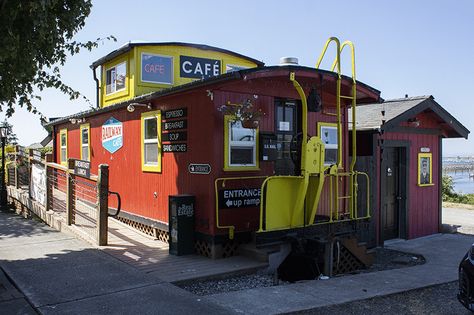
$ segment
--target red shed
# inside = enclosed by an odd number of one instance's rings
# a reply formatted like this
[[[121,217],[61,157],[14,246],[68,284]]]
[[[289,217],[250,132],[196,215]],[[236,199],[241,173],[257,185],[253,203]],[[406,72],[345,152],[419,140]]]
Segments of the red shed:
[[[357,108],[357,133],[358,145],[357,152],[360,169],[365,169],[376,177],[371,188],[375,193],[372,200],[375,217],[371,224],[370,244],[382,244],[386,240],[396,238],[409,239],[439,233],[441,227],[442,147],[442,138],[468,138],[469,130],[465,127],[437,103],[432,96],[420,96],[389,100],[380,103],[368,104]]]

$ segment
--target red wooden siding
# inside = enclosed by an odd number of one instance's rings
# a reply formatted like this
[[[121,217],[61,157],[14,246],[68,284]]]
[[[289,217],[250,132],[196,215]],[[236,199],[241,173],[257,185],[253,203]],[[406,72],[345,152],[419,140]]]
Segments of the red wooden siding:
[[[122,210],[138,215],[166,223],[168,222],[168,195],[189,194],[196,196],[196,231],[212,235],[229,233],[227,229],[216,230],[214,182],[215,178],[263,175],[273,175],[273,162],[260,161],[260,171],[234,172],[224,171],[224,129],[223,114],[216,109],[228,101],[236,104],[249,98],[255,106],[262,109],[266,114],[260,125],[260,131],[274,132],[274,107],[275,97],[299,99],[294,88],[286,75],[284,79],[253,82],[243,80],[229,84],[223,83],[212,86],[213,100],[207,94],[208,87],[157,99],[152,102],[153,109],[168,110],[182,108],[187,108],[187,153],[162,153],[162,173],[145,172],[141,171],[141,115],[146,109],[139,107],[131,114],[125,108],[88,117],[86,122],[90,124],[91,172],[96,174],[99,164],[108,164],[110,172],[110,190],[118,192],[122,198]],[[259,208],[223,210],[220,217],[221,223],[236,225],[236,231],[255,230],[259,222]],[[103,148],[101,140],[101,127],[111,116],[123,123],[123,147],[112,154]],[[59,137],[59,129],[68,128],[68,158],[80,158],[80,140],[79,125],[64,124],[55,126],[56,137]],[[318,113],[309,113],[308,134],[317,135],[317,121],[335,122],[335,117]],[[343,156],[346,169],[348,168],[349,154],[348,147],[349,141],[346,120],[346,110],[343,110]],[[211,164],[212,170],[210,175],[189,174],[188,167],[190,163]],[[319,210],[320,214],[328,214],[329,204],[328,184],[325,186]],[[324,107],[331,106],[330,111],[334,111],[335,98],[325,91],[323,97]],[[246,185],[259,185],[250,181],[233,184],[240,188]],[[56,161],[59,161],[59,141],[56,143]],[[307,81],[303,88],[308,91],[311,86]],[[252,96],[259,91],[257,100]],[[114,207],[115,198],[109,199]],[[348,192],[343,190],[341,195]]]
[[[397,133],[386,132],[383,136],[383,140],[404,140],[410,142],[409,154],[409,186],[407,190],[409,199],[407,212],[408,214],[408,238],[415,238],[432,234],[438,233],[439,221],[439,196],[440,192],[438,166],[439,168],[439,136],[431,134]],[[432,181],[434,185],[422,187],[418,186],[418,154],[422,147],[429,147],[432,154]],[[380,179],[379,173],[380,167],[380,159],[377,159],[379,162],[377,169],[378,173],[377,177]],[[377,215],[377,223],[381,222]],[[377,194],[380,196],[380,188]],[[378,203],[380,208],[380,197]],[[380,183],[376,186],[380,187]]]

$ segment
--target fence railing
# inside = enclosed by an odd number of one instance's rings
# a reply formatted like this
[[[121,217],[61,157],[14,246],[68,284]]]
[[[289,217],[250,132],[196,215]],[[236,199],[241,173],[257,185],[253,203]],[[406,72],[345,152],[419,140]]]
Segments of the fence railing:
[[[61,215],[65,220],[66,224],[74,226],[81,235],[100,246],[107,245],[108,197],[109,193],[108,184],[108,165],[103,164],[98,167],[98,175],[85,176],[74,172],[75,159],[69,159],[68,166],[52,163],[52,154],[41,155],[37,150],[31,150],[27,156],[23,156],[22,151],[18,149],[13,160],[9,165],[8,174],[8,185],[28,191],[29,197],[44,206],[46,211],[53,211]]]

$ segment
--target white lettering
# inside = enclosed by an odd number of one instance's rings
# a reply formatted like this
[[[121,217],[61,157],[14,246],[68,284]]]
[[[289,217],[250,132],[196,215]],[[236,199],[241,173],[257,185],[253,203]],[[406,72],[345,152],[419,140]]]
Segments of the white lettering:
[[[192,70],[191,68],[186,68],[186,66],[192,66],[192,63],[189,61],[185,61],[184,63],[183,61],[182,68],[184,72],[189,74],[190,72],[191,74]]]
[[[211,70],[211,65],[208,63],[206,63],[205,66],[205,75],[207,76],[208,74]]]
[[[194,71],[194,74],[197,74],[199,72],[200,75],[203,75],[202,68],[200,64],[198,63],[197,62],[196,67]]]
[[[213,66],[213,74],[214,76],[218,76],[220,74],[219,63],[215,63]]]

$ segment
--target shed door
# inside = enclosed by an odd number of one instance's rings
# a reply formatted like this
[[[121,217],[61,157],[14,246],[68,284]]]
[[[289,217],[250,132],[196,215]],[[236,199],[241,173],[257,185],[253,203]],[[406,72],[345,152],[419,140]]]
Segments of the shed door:
[[[275,162],[275,175],[295,175],[299,170],[299,162],[300,158],[298,152],[296,152],[297,136],[298,132],[297,115],[297,107],[295,101],[285,100],[275,100],[275,132],[277,139],[277,159]]]
[[[385,175],[385,191],[384,202],[382,210],[384,211],[382,218],[383,238],[385,240],[391,239],[399,237],[400,209],[400,204],[399,200],[401,200],[400,185],[400,155],[399,148],[389,147],[384,149],[385,157],[384,169]]]

